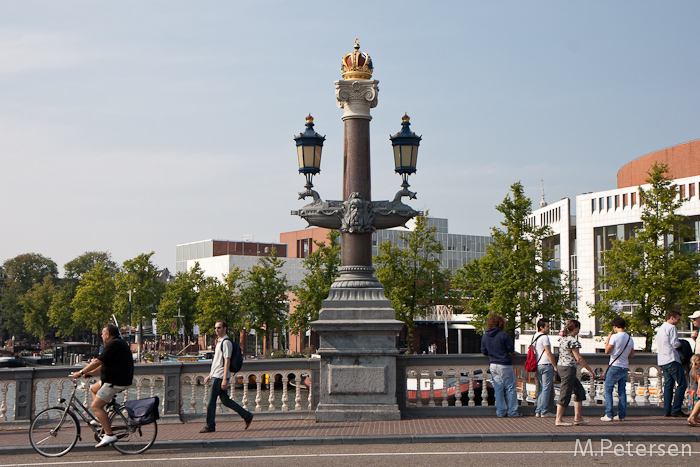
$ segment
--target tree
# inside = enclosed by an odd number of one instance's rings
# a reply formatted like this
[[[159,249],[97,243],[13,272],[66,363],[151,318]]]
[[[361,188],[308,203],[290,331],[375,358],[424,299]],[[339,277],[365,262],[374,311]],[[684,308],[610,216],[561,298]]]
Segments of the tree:
[[[166,286],[161,303],[157,312],[157,325],[161,333],[168,334],[174,333],[173,329],[177,332],[178,326],[182,326],[186,335],[192,335],[192,330],[198,314],[197,302],[200,291],[205,281],[204,274],[198,263],[196,263],[189,271],[178,273],[174,281]],[[182,317],[178,325],[177,320],[174,316],[178,315],[178,310]]]
[[[685,217],[677,213],[684,201],[678,197],[678,188],[668,175],[668,165],[656,162],[649,171],[647,182],[652,186],[647,190],[639,186],[639,195],[642,202],[641,227],[636,229],[628,239],[620,238],[612,242],[612,248],[603,254],[604,276],[598,278],[599,302],[591,306],[593,315],[606,326],[615,315],[620,315],[619,302],[631,305],[632,313],[624,318],[628,320],[627,330],[645,337],[645,351],[650,351],[656,330],[666,319],[667,311],[674,310],[686,315],[698,308],[698,296],[700,289],[697,272],[700,265],[698,253],[682,247],[686,239],[695,240],[695,233],[687,226]]]
[[[116,285],[116,297],[114,303],[114,311],[120,323],[127,323],[129,316],[129,291],[131,291],[132,321],[137,324],[141,316],[151,317],[151,313],[155,312],[165,288],[165,284],[157,280],[158,274],[157,266],[150,261],[154,252],[146,254],[142,254],[132,259],[124,261],[121,271],[115,275]]]
[[[515,329],[525,323],[534,323],[538,317],[546,317],[552,320],[562,320],[572,318],[576,311],[570,309],[575,302],[576,292],[571,290],[568,279],[560,269],[551,267],[552,252],[546,245],[546,239],[553,234],[548,226],[538,226],[528,220],[531,214],[531,200],[525,196],[522,184],[518,181],[510,187],[510,194],[495,208],[505,216],[500,228],[492,227],[493,241],[487,245],[485,256],[466,264],[456,272],[452,286],[461,292],[465,309],[473,315],[473,326],[483,331],[487,315],[493,312],[503,316],[506,322],[506,331],[513,336]]]
[[[73,323],[80,323],[80,326],[97,335],[108,322],[114,306],[116,287],[110,266],[101,262],[84,275],[82,280],[71,303],[74,310],[72,317]],[[70,328],[63,331],[69,332]]]
[[[243,309],[246,315],[248,329],[253,329],[260,335],[267,334],[266,348],[270,350],[272,343],[272,334],[274,330],[281,332],[286,320],[286,313],[288,309],[286,293],[289,289],[286,277],[280,270],[285,262],[278,258],[276,250],[274,248],[271,255],[266,257],[261,257],[257,264],[252,267],[245,276],[245,284],[241,291],[241,298]]]
[[[12,335],[18,335],[24,332],[24,310],[21,301],[24,294],[24,288],[19,282],[12,282],[4,289],[2,300],[0,300],[0,309],[2,312],[2,327]]]
[[[448,293],[449,288],[450,272],[441,267],[442,246],[436,239],[437,227],[427,227],[427,214],[416,217],[414,231],[400,234],[399,238],[405,244],[405,248],[400,248],[387,241],[379,245],[379,254],[374,257],[374,263],[377,269],[377,277],[384,287],[386,296],[391,300],[397,319],[405,324],[408,330],[407,346],[410,353],[413,338],[414,320],[417,316],[423,316],[429,313],[433,306],[439,304],[447,305],[452,303]]]
[[[26,330],[32,335],[43,341],[50,332],[50,327],[48,313],[56,291],[52,277],[47,274],[42,282],[34,285],[20,300],[24,310],[24,315],[23,319]]]
[[[19,255],[14,258],[7,260],[3,263],[3,268],[10,281],[12,281],[21,285],[23,293],[29,290],[35,284],[41,283],[46,275],[54,279],[58,277],[58,269],[56,263],[40,254],[34,253],[27,253]]]
[[[82,322],[76,322],[73,318],[74,310],[72,302],[75,296],[77,287],[73,281],[65,281],[57,291],[52,302],[48,313],[49,325],[56,329],[56,336],[67,338],[75,336],[87,329]]]
[[[213,277],[206,277],[197,301],[197,307],[198,311],[197,322],[200,327],[200,332],[213,335],[216,321],[223,319],[228,323],[229,331],[236,335],[243,329],[245,320],[240,294],[240,287],[243,277],[243,273],[239,268],[235,268],[228,274],[224,275],[223,282]]]
[[[294,312],[289,317],[289,329],[295,333],[302,332],[308,329],[309,322],[317,320],[323,301],[328,297],[331,285],[339,275],[338,270],[341,264],[339,235],[339,231],[331,230],[327,237],[327,242],[321,243],[315,241],[317,248],[304,259],[303,263],[306,270],[306,274],[300,285],[293,288],[296,305]]]
[[[98,263],[102,262],[112,274],[113,277],[119,270],[118,264],[111,259],[111,255],[109,252],[87,251],[64,265],[66,279],[81,279],[85,274],[93,269]]]

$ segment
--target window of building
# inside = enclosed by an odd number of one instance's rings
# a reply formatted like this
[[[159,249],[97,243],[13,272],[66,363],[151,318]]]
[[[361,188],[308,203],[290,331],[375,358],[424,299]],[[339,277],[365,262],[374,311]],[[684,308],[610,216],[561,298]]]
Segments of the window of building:
[[[594,197],[592,200],[591,198],[591,212],[594,213],[595,213],[596,209],[596,201]]]
[[[620,203],[620,197],[619,195],[615,195],[614,200],[614,207],[616,211],[619,207]]]
[[[630,194],[630,202],[631,206],[635,206],[636,204],[636,192],[635,194],[634,192]]]
[[[686,197],[686,188],[685,184],[680,186],[680,197],[681,199],[685,199]]]
[[[627,206],[628,202],[628,196],[627,194],[623,194],[622,197],[622,205],[623,209]]]
[[[689,189],[689,198],[691,198],[695,196],[695,183],[692,183],[688,185]]]

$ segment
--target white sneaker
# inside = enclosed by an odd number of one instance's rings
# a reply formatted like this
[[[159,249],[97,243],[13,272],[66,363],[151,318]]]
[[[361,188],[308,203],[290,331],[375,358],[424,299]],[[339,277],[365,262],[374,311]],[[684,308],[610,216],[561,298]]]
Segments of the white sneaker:
[[[605,415],[600,418],[601,421],[609,422],[614,420],[614,418],[611,418],[606,415]]]
[[[95,420],[90,420],[90,425],[96,427],[100,427],[101,425],[99,421]]]
[[[100,442],[95,446],[95,448],[99,448],[110,444],[118,440],[118,438],[114,435],[108,435],[104,434]]]
[[[541,418],[544,418],[554,417],[556,416],[548,412],[547,412],[539,414]]]
[[[615,415],[613,418],[614,421],[624,421],[624,419],[619,418],[619,415]]]
[[[538,418],[541,416],[539,415],[541,414],[537,413],[536,412],[535,417],[539,417]]]

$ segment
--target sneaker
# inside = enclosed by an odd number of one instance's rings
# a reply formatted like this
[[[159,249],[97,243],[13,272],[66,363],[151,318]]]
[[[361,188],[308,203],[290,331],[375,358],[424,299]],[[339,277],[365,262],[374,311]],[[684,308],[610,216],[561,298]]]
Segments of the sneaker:
[[[516,418],[523,417],[523,414],[516,412],[516,413],[508,415],[508,418]]]
[[[105,435],[107,434],[103,435],[101,440],[95,447],[95,448],[99,448],[110,444],[113,443],[118,440],[117,436],[113,435]]]
[[[544,418],[555,417],[555,415],[548,412],[547,412],[539,414],[541,418]]]
[[[101,425],[99,421],[95,420],[90,420],[90,425],[94,427],[100,427]]]
[[[251,414],[248,418],[244,419],[245,423],[245,427],[244,430],[247,430],[251,423],[253,419],[253,414]]]
[[[617,416],[610,418],[609,416],[605,415],[601,417],[600,420],[606,422],[610,422],[618,418],[617,417]]]
[[[670,414],[670,417],[678,418],[683,417],[688,417],[688,414],[687,414],[682,411],[678,411],[680,412],[674,412]]]
[[[614,421],[624,421],[624,418],[620,418],[619,415],[615,415],[613,418]]]
[[[215,432],[215,428],[206,426],[199,431],[199,433],[206,433]]]
[[[539,417],[541,416],[540,413],[536,413],[535,416],[536,417],[540,418]]]

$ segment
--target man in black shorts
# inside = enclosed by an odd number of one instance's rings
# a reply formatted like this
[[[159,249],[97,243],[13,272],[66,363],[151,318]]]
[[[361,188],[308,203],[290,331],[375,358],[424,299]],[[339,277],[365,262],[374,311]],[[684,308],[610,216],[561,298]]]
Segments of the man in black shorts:
[[[101,440],[95,447],[99,448],[112,443],[117,440],[112,431],[108,416],[103,407],[112,400],[115,395],[131,386],[134,372],[133,357],[127,343],[120,338],[118,327],[112,324],[107,324],[102,331],[102,338],[105,346],[99,356],[78,372],[74,372],[72,376],[76,378],[95,374],[98,369],[100,370],[101,381],[94,383],[90,388],[93,398],[91,407],[95,416],[103,428],[104,434]]]

